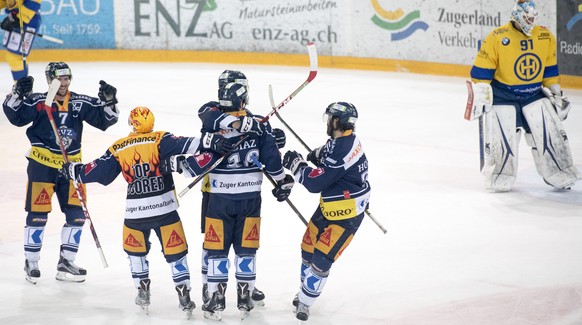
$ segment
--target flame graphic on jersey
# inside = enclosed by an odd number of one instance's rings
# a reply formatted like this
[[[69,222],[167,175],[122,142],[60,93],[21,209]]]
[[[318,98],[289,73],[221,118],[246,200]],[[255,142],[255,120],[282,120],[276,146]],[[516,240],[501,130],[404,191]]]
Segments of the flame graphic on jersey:
[[[427,30],[429,26],[425,22],[420,20],[420,10],[415,10],[405,15],[402,9],[400,8],[395,11],[388,11],[381,7],[378,0],[371,0],[371,3],[376,13],[371,19],[373,23],[379,27],[393,32],[391,35],[391,41],[399,41],[409,37],[418,29]]]
[[[129,157],[129,155],[119,155],[119,161],[124,179],[129,183],[131,183],[136,179],[135,171],[132,166],[143,164],[149,164],[150,168],[149,172],[147,176],[161,176],[160,167],[160,160],[158,151],[150,152],[149,147],[138,147],[133,152],[133,156]],[[146,149],[144,150],[140,150],[143,154],[137,151],[140,149]]]

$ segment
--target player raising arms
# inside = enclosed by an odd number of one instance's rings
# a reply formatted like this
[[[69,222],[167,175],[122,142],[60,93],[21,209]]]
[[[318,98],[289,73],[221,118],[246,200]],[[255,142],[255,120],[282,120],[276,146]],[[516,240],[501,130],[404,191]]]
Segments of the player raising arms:
[[[550,30],[537,24],[538,14],[534,1],[519,0],[512,9],[510,22],[493,30],[484,41],[471,70],[470,90],[473,94],[473,102],[468,103],[465,119],[471,120],[482,117],[481,171],[485,178],[485,188],[497,191],[509,191],[515,182],[518,163],[518,145],[522,132],[531,151],[538,173],[547,184],[557,189],[568,189],[582,176],[574,165],[567,136],[561,122],[566,119],[571,105],[561,92],[556,54],[556,41]]]
[[[3,106],[4,112],[11,124],[21,127],[33,122],[28,128],[26,133],[32,146],[27,155],[28,163],[27,173],[28,177],[27,193],[25,207],[27,214],[24,232],[25,271],[27,280],[35,284],[41,275],[38,264],[43,243],[43,236],[48,217],[48,213],[52,211],[51,198],[56,193],[61,210],[65,214],[66,222],[62,229],[61,236],[62,240],[56,278],[63,281],[84,282],[87,274],[86,270],[74,264],[78,249],[85,218],[79,199],[74,195],[73,183],[59,176],[59,170],[64,162],[64,158],[44,107],[46,93],[32,93],[34,79],[30,76],[18,80],[14,85],[12,94],[8,95]],[[65,62],[50,62],[46,68],[45,75],[49,85],[55,78],[61,82],[50,111],[53,117],[69,161],[77,162],[81,161],[81,143],[83,132],[83,121],[103,131],[117,122],[119,113],[117,107],[116,88],[102,81],[97,98],[69,91],[73,73]]]

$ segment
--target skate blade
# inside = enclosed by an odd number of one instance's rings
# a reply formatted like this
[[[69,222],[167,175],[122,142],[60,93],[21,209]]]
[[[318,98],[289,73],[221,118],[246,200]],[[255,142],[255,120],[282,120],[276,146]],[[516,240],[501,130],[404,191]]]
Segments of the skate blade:
[[[85,275],[73,275],[73,274],[61,271],[58,271],[55,277],[56,279],[60,281],[71,282],[75,282],[79,283],[85,281],[86,277]]]
[[[247,318],[249,316],[250,312],[251,311],[244,310],[240,310],[240,314],[241,320],[243,320]]]
[[[149,316],[149,305],[142,305],[140,306],[139,306],[141,310],[145,312],[145,314]]]
[[[27,281],[33,284],[37,284],[39,278],[35,277],[33,277],[26,275],[25,278]]]
[[[210,312],[208,311],[204,311],[204,318],[208,319],[217,320],[221,320],[222,318],[222,312],[220,311]]]

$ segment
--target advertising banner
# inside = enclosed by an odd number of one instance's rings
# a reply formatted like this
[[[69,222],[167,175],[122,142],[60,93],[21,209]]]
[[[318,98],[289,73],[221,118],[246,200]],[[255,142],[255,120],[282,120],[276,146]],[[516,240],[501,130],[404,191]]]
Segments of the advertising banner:
[[[582,1],[557,1],[557,52],[560,74],[565,74],[578,76],[582,76]]]
[[[439,1],[413,0],[409,1],[375,0],[344,1],[336,0],[297,0],[293,1],[261,0],[230,1],[208,0],[133,0],[119,2],[119,11],[122,15],[118,46],[125,49],[153,49],[231,51],[284,53],[302,53],[307,42],[316,41],[320,55],[409,60],[471,65],[481,40],[493,29],[508,22],[514,2],[505,0],[487,1],[471,1],[445,0]],[[547,26],[555,33],[555,6],[550,2],[537,2],[540,15],[539,22]]]
[[[38,32],[42,34],[58,38],[63,40],[64,44],[53,43],[40,38],[35,39],[34,48],[41,49],[90,49],[108,49],[115,48],[115,32],[113,0],[42,0],[41,7],[42,23]]]

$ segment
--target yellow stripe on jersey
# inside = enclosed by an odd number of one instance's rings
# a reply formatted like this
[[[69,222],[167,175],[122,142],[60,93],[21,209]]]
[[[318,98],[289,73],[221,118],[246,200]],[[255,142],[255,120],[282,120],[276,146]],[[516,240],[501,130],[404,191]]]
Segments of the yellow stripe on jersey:
[[[28,153],[27,157],[43,165],[53,168],[60,169],[64,163],[64,159],[62,154],[56,154],[45,148],[35,147],[33,146]],[[67,156],[70,162],[81,162],[81,152],[76,154]]]

